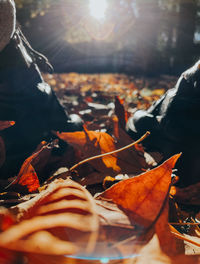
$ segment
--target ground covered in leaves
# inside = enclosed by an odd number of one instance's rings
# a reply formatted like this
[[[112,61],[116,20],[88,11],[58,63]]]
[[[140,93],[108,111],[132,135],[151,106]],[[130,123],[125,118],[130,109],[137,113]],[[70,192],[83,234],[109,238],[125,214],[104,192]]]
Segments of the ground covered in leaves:
[[[159,153],[146,153],[139,142],[120,152],[115,151],[134,142],[124,131],[127,118],[138,109],[146,109],[166,91],[175,84],[176,77],[164,76],[154,79],[109,74],[99,75],[71,74],[44,75],[45,79],[54,89],[63,105],[69,113],[78,113],[83,119],[85,124],[83,132],[66,133],[52,132],[58,137],[50,142],[42,142],[31,156],[24,162],[18,175],[0,183],[0,263],[11,264],[70,263],[106,263],[121,264],[162,263],[200,263],[200,237],[199,208],[200,202],[199,183],[181,190],[173,185],[176,180],[172,176],[172,170],[180,155],[178,154],[158,166],[157,165],[162,158]],[[0,122],[0,130],[15,124],[12,122]],[[70,146],[65,146],[66,141]],[[80,163],[86,159],[86,163]]]

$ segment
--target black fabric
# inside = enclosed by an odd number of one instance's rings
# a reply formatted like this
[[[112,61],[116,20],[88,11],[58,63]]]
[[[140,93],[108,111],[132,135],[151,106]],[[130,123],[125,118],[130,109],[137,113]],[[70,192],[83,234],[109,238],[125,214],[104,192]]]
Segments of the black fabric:
[[[0,134],[0,135],[4,140],[6,148],[6,160],[4,164],[0,169],[0,176],[6,178],[17,174],[22,163],[30,154],[42,140],[51,138],[51,130],[57,130],[62,131],[66,124],[66,130],[74,129],[68,125],[68,121],[71,121],[68,115],[60,104],[54,92],[48,84],[44,82],[39,68],[36,62],[40,61],[44,65],[48,60],[40,54],[31,49],[30,43],[28,44],[20,30],[17,30],[9,43],[0,54],[0,120],[11,120],[16,122],[15,126],[4,130]],[[76,129],[80,129],[80,127],[76,127]]]
[[[164,96],[156,102],[146,111],[143,111],[141,116],[141,110],[136,112],[134,116],[130,118],[127,124],[127,132],[132,138],[136,139],[147,131],[149,130],[152,134],[143,143],[143,144],[147,151],[158,151],[162,153],[165,160],[174,154],[181,152],[183,153],[181,158],[177,164],[178,172],[181,176],[180,184],[185,185],[191,184],[199,181],[200,177],[200,165],[198,166],[200,158],[200,98],[200,60],[195,65],[183,73],[180,77],[175,87],[166,92]]]

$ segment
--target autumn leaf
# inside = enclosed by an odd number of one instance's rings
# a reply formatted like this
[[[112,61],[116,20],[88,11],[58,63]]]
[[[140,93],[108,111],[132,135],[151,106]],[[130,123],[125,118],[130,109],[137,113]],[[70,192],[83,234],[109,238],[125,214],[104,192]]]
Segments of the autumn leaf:
[[[111,136],[106,133],[102,132],[88,131],[85,129],[86,130],[82,132],[66,133],[57,133],[58,136],[63,140],[67,142],[80,151],[82,155],[82,159],[113,151],[116,149],[115,146],[114,140]],[[93,167],[97,170],[102,172],[109,171],[112,175],[114,171],[116,173],[120,172],[120,168],[117,164],[117,158],[115,154],[103,157],[100,159],[93,161],[90,162]]]
[[[121,100],[118,96],[116,97],[115,98],[115,114],[118,118],[119,122],[121,128],[125,130],[126,124],[128,120],[127,113],[125,110],[125,107],[124,109],[123,103],[124,103],[122,99]]]
[[[172,254],[179,254],[183,252],[183,243],[176,240],[171,233],[168,224],[168,195],[171,182],[171,177],[172,169],[180,155],[176,155],[158,167],[141,175],[131,179],[124,180],[114,185],[109,189],[97,196],[96,200],[100,221],[100,235],[97,243],[98,247],[96,255],[101,253],[105,257],[110,254],[116,258],[120,256],[120,254],[125,258],[127,256],[140,254],[140,250],[144,247],[155,234],[159,242],[160,251],[162,250],[168,254],[170,249]]]
[[[165,254],[169,256],[184,254],[185,250],[184,249],[184,244],[182,240],[176,238],[171,232],[170,226],[168,222],[169,220],[169,200],[167,196],[167,199],[163,202],[163,207],[157,220],[155,224],[155,232],[157,237],[159,241],[160,247]]]
[[[103,181],[104,177],[108,176],[114,176],[120,173],[131,173],[135,175],[139,174],[151,166],[146,161],[143,153],[139,152],[133,147],[129,150],[123,150],[123,152],[116,153],[111,155],[107,155],[98,159],[87,162],[95,169],[95,171],[91,171],[86,174],[86,172],[83,173],[85,180],[81,183],[85,185],[98,183]],[[75,148],[79,154],[79,159],[83,160],[89,157],[93,157],[97,155],[107,153],[124,147],[134,142],[131,139],[124,131],[120,130],[120,136],[122,133],[122,140],[117,142],[109,135],[107,133],[91,131],[87,131],[86,129],[82,132],[66,133],[57,133],[58,136],[63,140],[67,142]],[[83,170],[79,168],[80,174]]]
[[[41,142],[41,143],[33,154],[25,160],[16,179],[15,180],[11,185],[12,189],[19,189],[19,192],[30,192],[28,193],[35,192],[40,187],[40,183],[39,179],[42,181],[40,182],[44,181],[45,177],[47,177],[49,172],[50,171],[58,167],[59,167],[61,161],[65,158],[65,164],[67,164],[69,159],[66,158],[66,155],[69,155],[69,152],[64,153],[62,157],[60,156],[52,155],[52,151],[57,142],[53,142],[50,144],[45,143],[47,142]],[[21,186],[23,188],[18,188]]]
[[[160,211],[168,193],[169,187],[171,183],[171,176],[172,170],[177,160],[180,156],[180,154],[174,156],[168,160],[158,167],[147,172],[139,176],[129,179],[123,181],[116,184],[104,192],[98,197],[101,199],[111,200],[126,211],[130,216],[133,222],[143,226],[147,228],[151,225],[158,215]]]
[[[25,170],[23,167],[19,175],[20,178],[18,182],[19,185],[27,187],[27,188],[30,193],[36,191],[40,186],[39,180],[35,171],[31,164],[27,165],[25,163]]]
[[[130,148],[125,150],[125,151],[117,153],[117,164],[120,168],[120,173],[123,174],[134,175],[138,175],[147,170],[148,169],[152,168],[156,164],[154,159],[151,156],[144,152],[144,150],[140,148],[140,150],[136,144],[136,147]],[[118,149],[124,146],[128,145],[133,141],[125,131],[119,127],[119,138],[117,142],[115,143],[116,149]]]
[[[37,190],[40,186],[39,180],[35,171],[31,163],[38,154],[39,156],[39,152],[36,152],[26,159],[23,164],[15,181],[11,184],[12,188],[15,188],[15,186],[20,186],[24,188],[20,191],[27,192],[25,191],[32,192],[33,192]]]
[[[95,244],[98,228],[98,220],[95,211],[95,204],[90,194],[81,185],[69,180],[65,181],[61,180],[56,180],[49,185],[46,190],[43,191],[31,200],[12,208],[11,212],[15,213],[17,222],[0,234],[0,248],[24,252],[56,255],[73,254],[79,249],[78,243],[83,243],[84,251],[89,252],[92,250]]]
[[[162,263],[169,264],[194,264],[199,263],[199,256],[186,256],[184,253],[184,246],[183,241],[178,239],[171,233],[169,224],[168,223],[168,198],[164,203],[162,211],[154,226],[154,234],[151,240],[142,247],[139,251],[137,257],[127,262],[126,264],[142,264],[146,263],[155,264],[164,264]]]

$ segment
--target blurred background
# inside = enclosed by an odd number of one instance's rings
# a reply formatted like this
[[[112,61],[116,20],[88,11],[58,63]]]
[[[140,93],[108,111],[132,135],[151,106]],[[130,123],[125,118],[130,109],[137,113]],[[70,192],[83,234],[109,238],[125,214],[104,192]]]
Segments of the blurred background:
[[[45,54],[53,65],[56,72],[102,73],[119,73],[152,75],[156,76],[161,74],[178,75],[194,63],[200,56],[200,0],[15,0],[17,7],[17,17],[25,34],[33,47],[37,50]]]

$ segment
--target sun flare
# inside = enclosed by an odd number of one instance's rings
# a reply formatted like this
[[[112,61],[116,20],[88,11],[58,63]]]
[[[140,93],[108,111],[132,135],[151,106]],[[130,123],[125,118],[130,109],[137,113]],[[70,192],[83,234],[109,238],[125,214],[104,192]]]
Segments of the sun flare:
[[[100,20],[104,19],[105,18],[105,14],[107,7],[107,0],[90,0],[90,12],[91,16],[92,16],[97,19]]]

